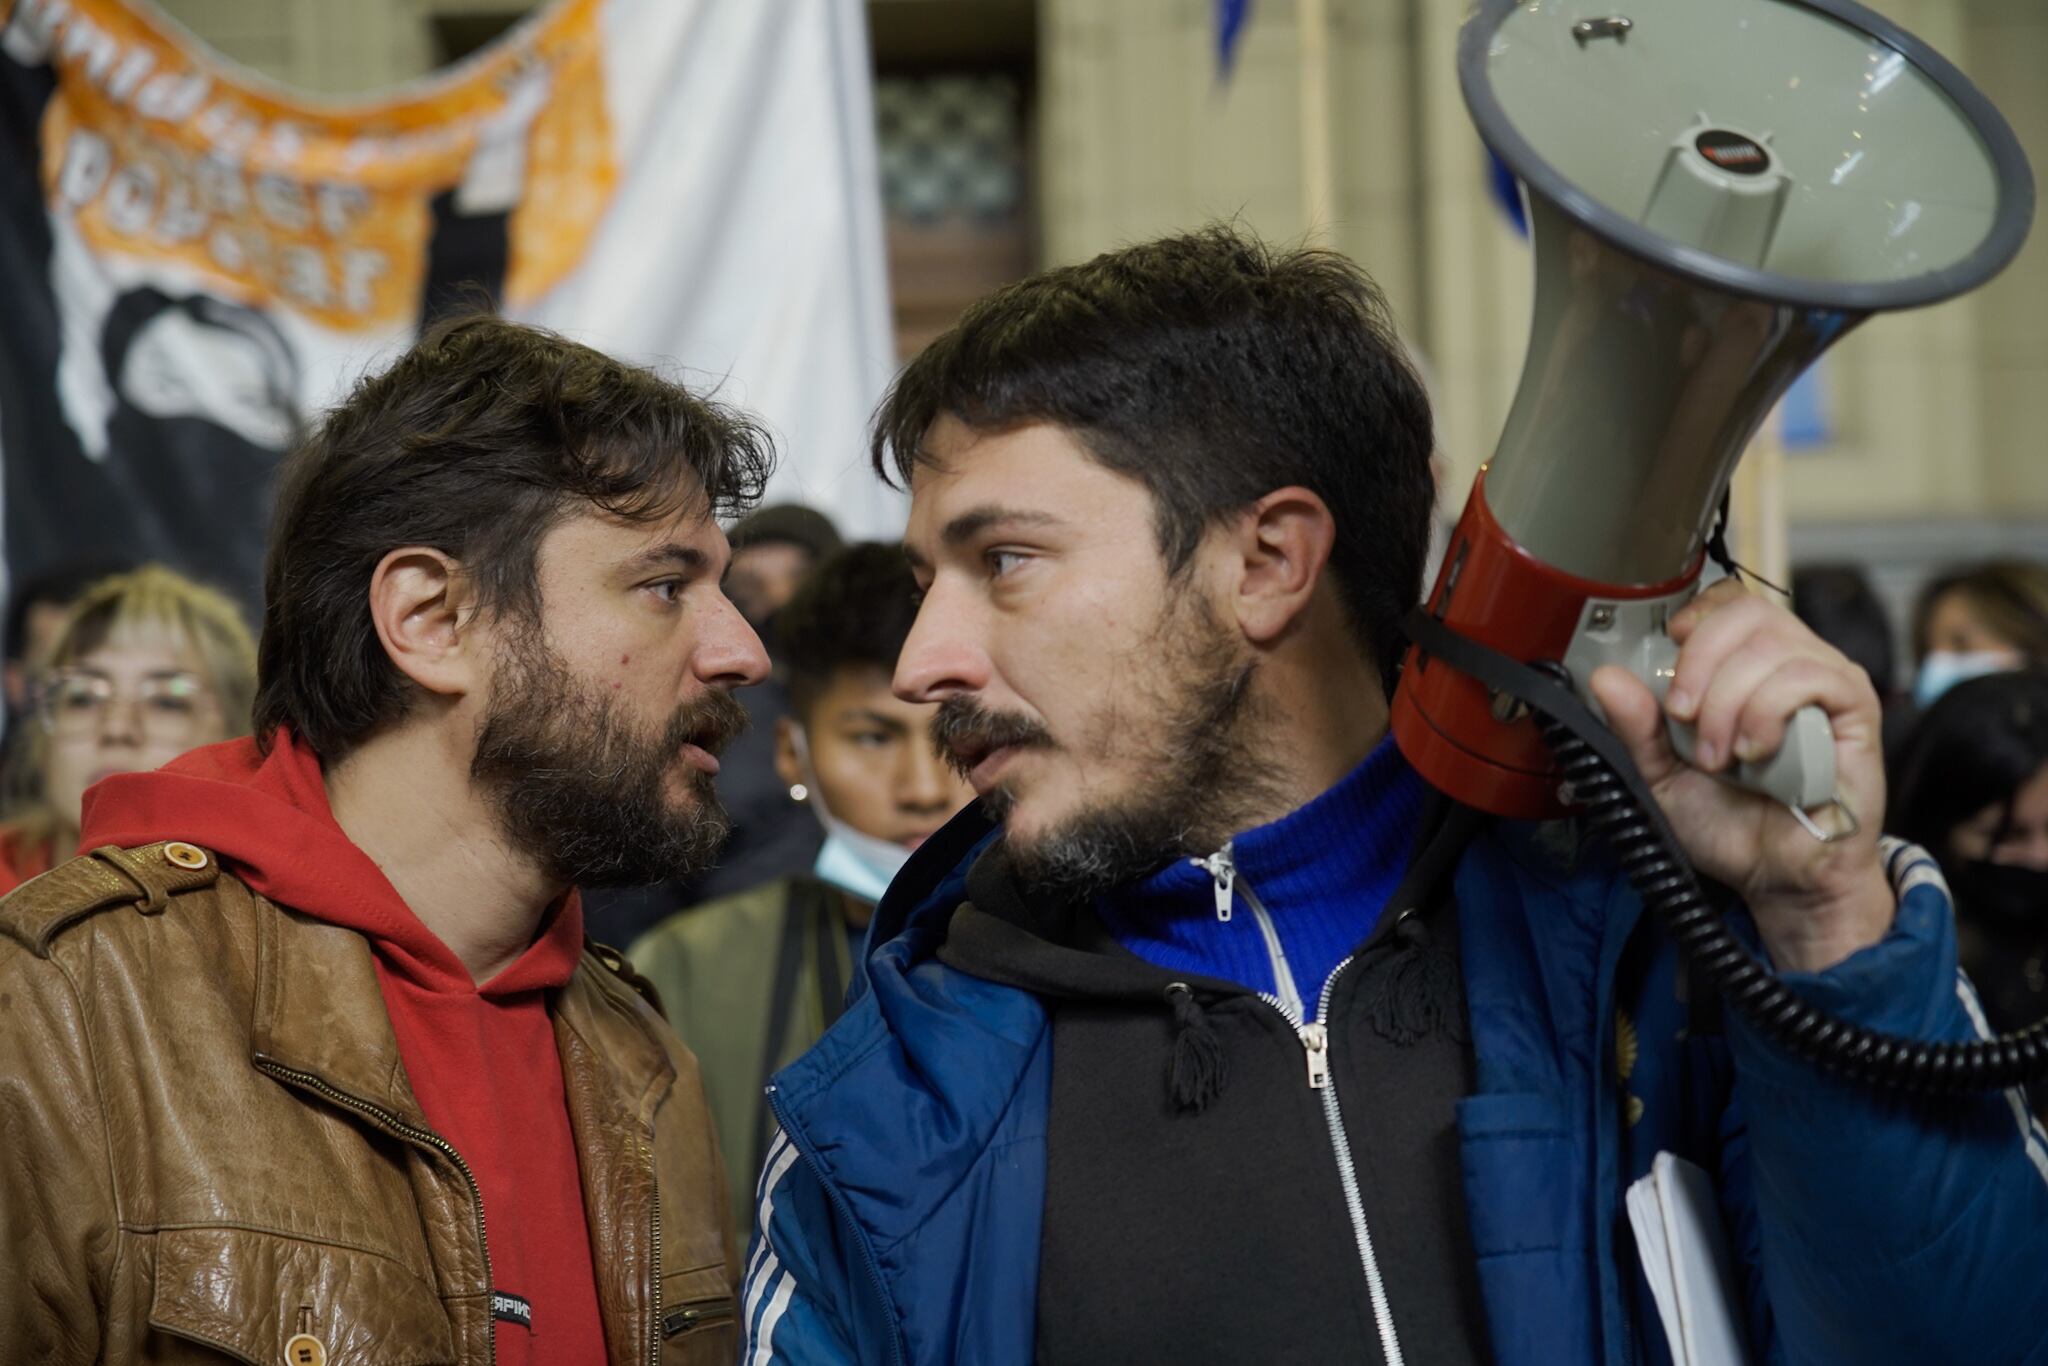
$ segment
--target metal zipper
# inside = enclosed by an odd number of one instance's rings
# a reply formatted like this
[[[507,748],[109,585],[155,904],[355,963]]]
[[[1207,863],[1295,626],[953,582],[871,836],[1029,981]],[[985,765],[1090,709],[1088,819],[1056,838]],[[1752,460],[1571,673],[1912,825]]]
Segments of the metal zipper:
[[[650,1143],[646,1147],[650,1173],[651,1269],[649,1366],[659,1366],[664,1341],[662,1299],[662,1253],[658,1166]]]
[[[1291,1003],[1295,1017],[1299,1019],[1303,1013],[1303,1001],[1273,920],[1247,882],[1239,890],[1260,928],[1274,976],[1277,996],[1282,1002]]]
[[[1335,1082],[1329,1067],[1330,1041],[1326,1021],[1329,1002],[1336,980],[1354,960],[1348,957],[1334,968],[1321,989],[1316,1024],[1303,1023],[1299,1006],[1291,1010],[1278,994],[1260,993],[1260,999],[1272,1007],[1295,1029],[1308,1059],[1309,1086],[1321,1094],[1323,1111],[1377,1326],[1386,1366],[1405,1366],[1394,1324],[1389,1299],[1369,1231],[1353,1158],[1344,1127]],[[1276,979],[1282,964],[1276,963]]]
[[[1278,998],[1292,1004],[1292,1014],[1298,1020],[1303,1012],[1304,1004],[1273,920],[1249,883],[1240,881],[1234,861],[1233,842],[1227,842],[1214,855],[1189,860],[1207,872],[1213,881],[1216,916],[1220,923],[1231,920],[1233,891],[1242,897],[1254,916],[1272,967]]]
[[[1272,918],[1248,882],[1240,880],[1234,861],[1233,842],[1227,842],[1214,855],[1190,860],[1212,876],[1218,921],[1229,921],[1233,893],[1242,897],[1258,923],[1277,989],[1272,993],[1259,993],[1259,998],[1278,1011],[1293,1028],[1304,1049],[1309,1087],[1321,1093],[1324,1115],[1387,1366],[1404,1366],[1387,1293],[1367,1224],[1353,1158],[1343,1124],[1337,1093],[1329,1063],[1330,1039],[1327,1026],[1328,1003],[1337,978],[1354,959],[1348,957],[1335,966],[1322,986],[1315,1023],[1305,1023],[1303,1001]]]
[[[736,1314],[731,1298],[727,1297],[689,1302],[666,1314],[662,1321],[664,1337],[674,1337],[691,1329],[712,1323],[735,1318]]]
[[[344,1108],[356,1113],[389,1132],[413,1143],[442,1153],[455,1164],[470,1188],[475,1211],[479,1243],[488,1294],[493,1284],[483,1203],[480,1188],[469,1166],[452,1144],[431,1131],[410,1125],[391,1113],[336,1088],[315,1075],[287,1067],[269,1058],[259,1056],[253,1060],[257,1069],[313,1092]],[[495,1363],[495,1324],[487,1312],[485,1340],[487,1362]]]
[[[1208,873],[1214,884],[1214,900],[1216,919],[1227,924],[1232,918],[1232,889],[1236,876],[1233,854],[1233,842],[1227,840],[1220,850],[1205,858],[1191,858],[1190,862]]]

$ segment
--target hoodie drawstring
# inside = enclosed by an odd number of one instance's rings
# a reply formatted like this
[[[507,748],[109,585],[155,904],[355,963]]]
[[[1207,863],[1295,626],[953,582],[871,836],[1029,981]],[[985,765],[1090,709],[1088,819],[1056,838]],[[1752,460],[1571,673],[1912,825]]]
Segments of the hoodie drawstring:
[[[1406,1047],[1443,1029],[1462,1042],[1464,1029],[1455,967],[1448,952],[1432,950],[1428,928],[1414,906],[1399,911],[1392,936],[1395,941],[1392,951],[1372,966],[1360,1000],[1368,1022],[1375,1032],[1395,1046]]]
[[[1180,1109],[1199,1113],[1221,1093],[1225,1071],[1225,1056],[1222,1045],[1190,987],[1181,981],[1167,985],[1164,995],[1174,1015],[1175,1033],[1169,1060],[1168,1081],[1173,1100]]]

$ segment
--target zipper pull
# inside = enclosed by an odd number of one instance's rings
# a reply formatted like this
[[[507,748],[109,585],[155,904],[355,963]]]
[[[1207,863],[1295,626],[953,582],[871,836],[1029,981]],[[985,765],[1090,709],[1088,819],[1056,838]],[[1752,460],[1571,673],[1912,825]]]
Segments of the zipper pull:
[[[1328,1079],[1328,1035],[1326,1026],[1320,1022],[1301,1026],[1299,1032],[1306,1054],[1309,1086],[1313,1090],[1320,1090],[1326,1087]]]
[[[1219,922],[1228,923],[1232,917],[1234,884],[1236,876],[1231,843],[1227,841],[1218,852],[1205,858],[1190,859],[1192,863],[1208,872],[1213,881],[1215,913]]]

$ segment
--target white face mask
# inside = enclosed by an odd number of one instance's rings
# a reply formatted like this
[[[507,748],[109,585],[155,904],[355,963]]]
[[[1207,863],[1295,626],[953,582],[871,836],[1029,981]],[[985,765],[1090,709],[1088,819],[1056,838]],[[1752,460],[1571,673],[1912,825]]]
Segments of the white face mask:
[[[2011,653],[2004,651],[1973,651],[1965,652],[1936,650],[1929,652],[1922,660],[1915,682],[1914,697],[1916,704],[1923,710],[1929,707],[1943,694],[1956,684],[1970,679],[2017,668],[2017,662]]]
[[[906,846],[861,832],[830,812],[810,759],[804,731],[799,727],[793,728],[793,747],[809,793],[809,803],[828,835],[813,865],[814,876],[867,902],[878,902],[913,851]]]

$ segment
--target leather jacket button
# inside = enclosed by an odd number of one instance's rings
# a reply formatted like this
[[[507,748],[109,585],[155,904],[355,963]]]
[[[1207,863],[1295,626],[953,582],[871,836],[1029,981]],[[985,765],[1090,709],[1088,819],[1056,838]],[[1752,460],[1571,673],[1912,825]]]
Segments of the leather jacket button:
[[[287,1366],[325,1366],[327,1359],[325,1347],[321,1340],[309,1334],[299,1333],[286,1342],[285,1359]]]
[[[208,862],[208,856],[205,851],[191,844],[183,842],[172,842],[165,845],[162,850],[163,857],[169,862],[181,868],[194,871],[205,868]]]

